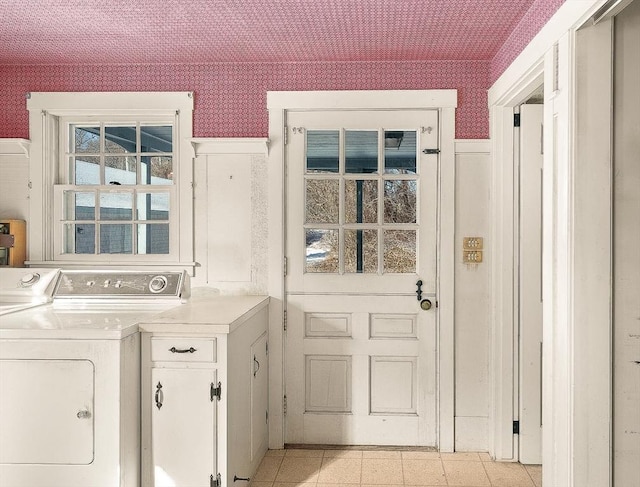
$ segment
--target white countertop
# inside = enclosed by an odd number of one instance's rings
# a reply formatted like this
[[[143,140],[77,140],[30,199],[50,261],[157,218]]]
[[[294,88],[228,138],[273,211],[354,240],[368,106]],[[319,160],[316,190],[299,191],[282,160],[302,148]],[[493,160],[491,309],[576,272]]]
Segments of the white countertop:
[[[168,333],[221,334],[231,333],[257,312],[268,305],[269,296],[205,296],[193,298],[185,304],[177,304],[166,307],[150,305],[120,306],[91,306],[59,307],[49,304],[0,316],[0,339],[122,339],[138,331]]]
[[[186,304],[172,308],[153,317],[139,322],[139,330],[143,332],[166,333],[211,334],[227,334],[232,332],[259,311],[267,306],[269,301],[269,296],[212,296],[194,297]]]

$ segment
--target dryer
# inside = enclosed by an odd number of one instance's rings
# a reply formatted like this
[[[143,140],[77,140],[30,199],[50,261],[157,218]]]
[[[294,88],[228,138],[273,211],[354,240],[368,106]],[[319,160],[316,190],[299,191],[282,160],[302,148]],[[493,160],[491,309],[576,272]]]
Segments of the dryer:
[[[63,271],[57,276],[52,303],[6,314],[0,318],[0,475],[3,487],[139,487],[140,405],[140,342],[137,323],[169,308],[178,305],[188,297],[188,277],[185,272]]]

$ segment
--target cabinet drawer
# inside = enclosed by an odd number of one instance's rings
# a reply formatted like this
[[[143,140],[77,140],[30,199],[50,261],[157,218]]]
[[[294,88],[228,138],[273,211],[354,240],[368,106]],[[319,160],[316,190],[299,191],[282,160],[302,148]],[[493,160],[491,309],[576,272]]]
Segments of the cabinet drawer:
[[[199,338],[151,338],[151,361],[158,361],[189,362],[216,362],[216,338],[205,339]]]

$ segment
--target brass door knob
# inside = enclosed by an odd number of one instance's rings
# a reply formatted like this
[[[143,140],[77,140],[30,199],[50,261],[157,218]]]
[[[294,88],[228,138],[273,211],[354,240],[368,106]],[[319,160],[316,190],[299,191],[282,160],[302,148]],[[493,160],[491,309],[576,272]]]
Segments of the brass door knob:
[[[420,302],[421,309],[426,311],[431,309],[432,305],[432,303],[429,299],[425,299]]]

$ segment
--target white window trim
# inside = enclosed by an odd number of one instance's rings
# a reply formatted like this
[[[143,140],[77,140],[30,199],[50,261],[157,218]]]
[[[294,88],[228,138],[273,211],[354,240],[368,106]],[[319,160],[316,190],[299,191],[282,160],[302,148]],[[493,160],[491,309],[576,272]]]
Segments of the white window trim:
[[[270,399],[269,448],[282,448],[284,443],[283,374],[283,324],[284,280],[284,216],[285,212],[284,191],[284,135],[285,115],[287,110],[374,110],[439,109],[441,117],[441,154],[439,235],[438,292],[440,304],[439,312],[438,359],[438,448],[444,452],[452,452],[454,448],[454,318],[453,310],[454,282],[454,230],[455,166],[454,162],[455,112],[457,105],[457,90],[373,90],[369,91],[314,91],[298,92],[288,91],[267,93],[267,106],[269,113],[269,207],[268,212],[269,226],[268,287],[271,298],[269,334],[270,338]]]
[[[190,142],[193,129],[193,92],[94,92],[72,93],[49,92],[45,93],[31,93],[27,95],[31,139],[30,156],[30,192],[28,238],[29,265],[52,266],[63,264],[67,267],[110,267],[132,265],[138,267],[185,268],[192,274],[195,266],[193,248],[193,148]],[[177,195],[177,212],[176,227],[170,230],[178,246],[171,261],[163,260],[161,256],[156,259],[150,259],[146,256],[113,256],[108,260],[96,259],[83,255],[70,260],[54,254],[54,239],[57,232],[53,228],[55,218],[53,200],[57,172],[56,161],[59,142],[60,118],[75,117],[92,117],[125,117],[136,116],[141,118],[170,117],[175,120],[174,158],[179,167],[178,183],[175,188]]]

